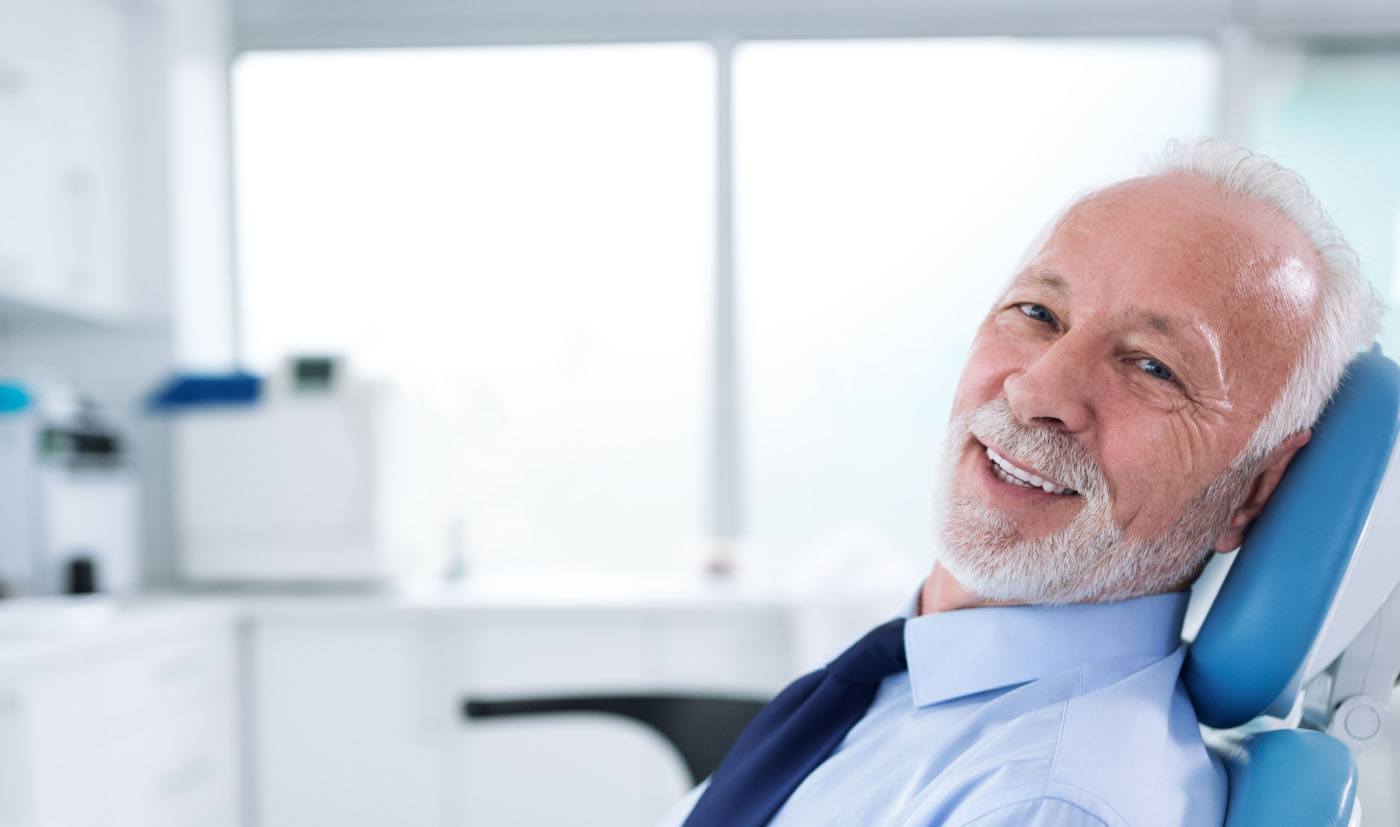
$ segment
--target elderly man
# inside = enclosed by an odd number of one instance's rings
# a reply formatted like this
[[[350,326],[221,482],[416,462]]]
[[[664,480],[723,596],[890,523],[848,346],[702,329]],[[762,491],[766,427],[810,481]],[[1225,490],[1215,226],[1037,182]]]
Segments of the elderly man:
[[[940,495],[942,551],[906,616],[877,628],[823,669],[799,679],[761,712],[710,779],[682,801],[668,825],[900,825],[1219,825],[1223,819],[1227,779],[1204,745],[1190,700],[1179,681],[1186,591],[1211,554],[1238,548],[1339,382],[1347,361],[1376,334],[1380,309],[1351,252],[1299,177],[1264,157],[1214,141],[1171,144],[1153,173],[1099,190],[1073,203],[1051,225],[980,325],[955,398]]]

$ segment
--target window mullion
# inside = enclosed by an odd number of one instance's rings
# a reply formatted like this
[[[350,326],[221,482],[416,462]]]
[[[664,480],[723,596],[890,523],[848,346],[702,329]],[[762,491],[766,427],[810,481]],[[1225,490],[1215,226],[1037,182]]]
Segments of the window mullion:
[[[741,456],[739,418],[740,405],[734,245],[733,68],[734,40],[722,37],[713,39],[716,63],[715,110],[715,258],[714,262],[712,399],[708,523],[710,546],[707,568],[715,574],[732,570],[734,546],[742,527]]]

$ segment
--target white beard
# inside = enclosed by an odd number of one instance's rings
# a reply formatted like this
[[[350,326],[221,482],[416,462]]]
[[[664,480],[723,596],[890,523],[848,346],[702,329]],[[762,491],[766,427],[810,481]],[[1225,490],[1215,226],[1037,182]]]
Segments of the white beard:
[[[1254,470],[1251,463],[1235,463],[1195,496],[1164,535],[1150,540],[1127,539],[1115,519],[1106,481],[1092,458],[1076,440],[1048,429],[1023,426],[1013,415],[1006,400],[994,400],[950,422],[938,497],[942,544],[937,560],[963,587],[990,601],[1043,604],[1111,601],[1180,589],[1194,579],[1209,557],[1209,544],[1241,501]],[[1081,511],[1064,528],[1037,539],[1019,539],[1010,520],[995,509],[955,492],[957,462],[970,434],[994,444],[1078,492],[1084,501]]]

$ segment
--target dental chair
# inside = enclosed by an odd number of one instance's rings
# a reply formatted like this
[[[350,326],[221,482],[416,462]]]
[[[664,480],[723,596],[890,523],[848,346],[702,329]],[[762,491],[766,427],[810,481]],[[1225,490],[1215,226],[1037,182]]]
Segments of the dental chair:
[[[1400,421],[1400,368],[1376,349],[1357,358],[1307,444],[1296,457],[1245,540],[1189,650],[1182,677],[1212,745],[1226,765],[1230,786],[1226,827],[1317,827],[1360,823],[1355,754],[1384,740],[1387,707],[1400,667],[1400,451],[1395,450]]]
[[[1360,824],[1355,753],[1383,741],[1387,705],[1400,668],[1400,451],[1394,450],[1400,423],[1400,368],[1376,349],[1355,359],[1339,391],[1249,533],[1196,634],[1182,675],[1211,746],[1224,762],[1230,780],[1226,827],[1343,827]],[[625,717],[651,727],[676,748],[696,784],[711,773],[763,700],[704,696],[640,694],[509,699],[466,699],[461,710],[469,719],[589,712]]]

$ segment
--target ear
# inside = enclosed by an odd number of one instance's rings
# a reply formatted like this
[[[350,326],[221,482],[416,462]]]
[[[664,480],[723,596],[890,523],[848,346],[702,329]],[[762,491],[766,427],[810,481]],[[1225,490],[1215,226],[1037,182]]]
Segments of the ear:
[[[1260,467],[1250,484],[1245,499],[1231,515],[1226,526],[1213,542],[1212,547],[1216,552],[1230,552],[1241,546],[1249,526],[1261,511],[1281,480],[1289,464],[1299,449],[1308,442],[1312,431],[1301,431],[1291,436],[1273,450]]]

